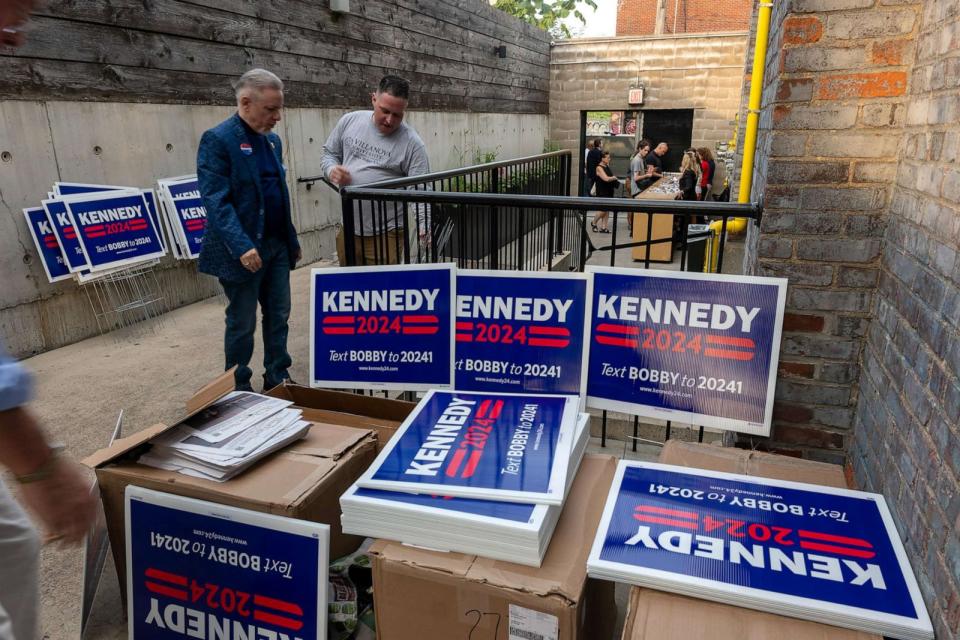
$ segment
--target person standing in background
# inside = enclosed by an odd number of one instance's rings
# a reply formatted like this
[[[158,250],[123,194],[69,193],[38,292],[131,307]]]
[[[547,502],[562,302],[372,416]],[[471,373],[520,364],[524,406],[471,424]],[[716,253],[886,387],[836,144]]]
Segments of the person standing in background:
[[[645,162],[648,167],[652,166],[654,169],[648,174],[655,181],[663,177],[664,170],[662,158],[668,153],[669,149],[667,142],[661,142],[649,153],[645,157]]]
[[[593,145],[587,156],[586,165],[586,174],[589,181],[589,185],[587,185],[587,193],[590,194],[595,190],[593,188],[596,183],[596,172],[602,157],[602,140],[598,138],[593,140]]]
[[[229,302],[225,315],[225,371],[236,365],[235,389],[252,392],[250,361],[253,352],[258,302],[261,310],[264,353],[263,389],[268,390],[290,378],[288,370],[292,363],[287,347],[291,303],[290,273],[302,256],[291,214],[290,198],[286,183],[281,140],[272,130],[280,120],[284,102],[283,83],[275,74],[263,69],[253,69],[243,74],[235,84],[237,113],[202,135],[197,154],[197,168],[199,188],[207,214],[207,223],[198,265],[199,271],[217,277]]]
[[[642,139],[637,144],[636,151],[630,162],[630,189],[631,197],[636,198],[640,193],[644,189],[650,184],[647,174],[647,166],[644,158],[650,151],[651,142],[646,139]]]
[[[601,198],[612,198],[615,190],[620,180],[613,173],[609,166],[611,156],[609,152],[605,151],[601,153],[601,160],[596,170],[596,197]],[[602,210],[596,212],[591,224],[593,231],[601,233],[609,233],[609,211]]]
[[[697,195],[697,191],[699,180],[699,163],[695,151],[691,149],[684,152],[681,164],[681,176],[679,180],[679,184],[680,192],[676,199],[689,200],[694,201],[698,199]]]
[[[339,186],[368,184],[385,180],[427,174],[430,170],[426,147],[417,132],[403,120],[408,105],[410,88],[407,80],[388,74],[381,79],[377,89],[371,96],[372,110],[356,111],[343,115],[324,143],[322,169],[327,179]],[[359,208],[354,211],[354,252],[356,264],[396,264],[401,261],[404,247],[403,231],[406,227],[406,208],[399,207],[385,214],[361,216]],[[416,218],[421,247],[430,244],[430,222],[426,207],[419,207]],[[337,250],[341,266],[346,266],[345,233],[341,227],[337,237]]]
[[[700,199],[705,201],[712,200],[712,183],[716,166],[712,153],[708,147],[701,147],[696,149],[698,155],[700,159],[700,166],[701,170],[700,179],[700,184],[701,190]]]

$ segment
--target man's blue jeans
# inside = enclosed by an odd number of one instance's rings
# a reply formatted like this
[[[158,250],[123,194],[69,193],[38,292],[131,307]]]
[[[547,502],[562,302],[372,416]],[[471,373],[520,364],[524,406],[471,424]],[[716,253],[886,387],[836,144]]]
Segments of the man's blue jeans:
[[[237,390],[251,390],[251,370],[249,364],[253,351],[258,301],[262,312],[262,328],[264,348],[264,389],[270,389],[289,377],[288,370],[292,362],[287,350],[288,322],[291,306],[289,253],[285,242],[275,238],[266,238],[260,250],[260,255],[263,265],[251,278],[243,282],[220,281],[229,302],[225,316],[226,321],[224,347],[225,351],[225,371],[236,365],[235,384]]]

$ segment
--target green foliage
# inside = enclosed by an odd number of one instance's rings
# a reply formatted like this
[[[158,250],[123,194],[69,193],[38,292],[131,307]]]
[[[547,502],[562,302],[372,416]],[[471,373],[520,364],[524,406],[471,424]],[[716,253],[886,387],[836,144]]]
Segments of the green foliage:
[[[595,0],[490,0],[494,7],[538,27],[551,32],[554,36],[568,38],[572,35],[564,22],[571,15],[585,25],[586,19],[577,6],[582,3],[595,10],[597,6]]]

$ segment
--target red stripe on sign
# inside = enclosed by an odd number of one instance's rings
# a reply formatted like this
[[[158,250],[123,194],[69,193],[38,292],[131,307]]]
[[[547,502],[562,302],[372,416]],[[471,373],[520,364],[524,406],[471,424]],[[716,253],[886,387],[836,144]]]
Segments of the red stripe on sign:
[[[205,225],[201,223],[202,224],[190,224],[186,225],[186,229],[189,231],[196,231],[205,228]],[[144,225],[145,229],[146,225]]]
[[[724,350],[707,348],[703,351],[705,356],[710,357],[743,361],[748,361],[753,359],[754,355],[752,352],[745,352]]]
[[[694,520],[698,520],[699,516],[697,513],[648,505],[638,505],[635,510],[662,515]]]
[[[554,336],[569,337],[571,332],[567,328],[559,327],[543,327],[530,325],[527,332],[531,335],[543,335]]]
[[[403,327],[403,334],[424,335],[431,335],[435,334],[439,332],[439,327],[431,327],[426,326],[422,327]]]
[[[323,324],[353,324],[355,319],[354,316],[328,316],[323,319]]]
[[[601,323],[596,327],[596,331],[602,332],[615,333],[626,335],[639,335],[640,331],[639,327],[635,327],[606,323]]]
[[[281,600],[254,594],[254,605],[272,609],[285,613],[303,616],[303,609],[298,605]]]
[[[474,450],[470,455],[467,463],[461,475],[462,478],[467,478],[472,477],[482,457],[483,450]]]
[[[461,334],[457,333],[456,336],[456,342],[473,342],[473,336],[470,334]]]
[[[632,348],[636,348],[638,344],[638,340],[623,338],[616,338],[600,335],[596,335],[596,341],[600,344],[611,346],[616,346]]]
[[[500,416],[504,403],[502,400],[497,400],[494,404],[489,416],[490,420],[496,419]]]
[[[876,554],[872,551],[854,549],[832,545],[816,543],[802,540],[799,545],[803,549],[825,552],[865,559],[873,558]]]
[[[460,466],[466,454],[466,450],[460,449],[455,452],[445,472],[448,477],[455,477]]]
[[[76,237],[76,233],[73,229],[69,229],[63,232],[66,239],[75,239]]]
[[[97,231],[104,230],[106,226],[102,225],[92,225],[87,227],[86,228],[87,231]]]
[[[58,244],[55,240],[46,240],[44,245],[48,248],[55,248],[59,245]]]
[[[147,222],[142,219],[135,219],[128,222],[128,226],[133,227],[147,227]]]
[[[678,527],[688,529],[697,529],[698,527],[697,523],[673,519],[654,516],[649,516],[635,513],[633,516],[638,521]]]
[[[187,592],[184,590],[178,589],[148,581],[146,581],[145,584],[148,590],[155,593],[176,599],[186,601],[188,596]]]
[[[324,334],[329,335],[354,335],[355,331],[352,327],[335,328],[331,327],[324,327],[323,330]]]
[[[862,547],[867,548],[874,548],[871,543],[863,539],[809,531],[805,530],[799,530],[798,535],[802,538],[808,538],[821,541]]]
[[[481,402],[476,415],[477,418],[484,418],[489,410],[492,400],[485,400]]]
[[[295,620],[256,610],[254,612],[254,619],[258,621],[296,631],[300,630],[303,626],[303,621]]]
[[[146,576],[149,578],[170,582],[177,585],[184,586],[188,585],[188,580],[186,577],[175,574],[152,568],[148,568],[145,572]]]
[[[707,334],[706,338],[708,343],[742,347],[751,349],[755,348],[755,342],[751,339],[712,335]]]
[[[103,237],[107,234],[104,232],[100,232],[96,233],[88,233],[86,234],[88,238],[96,238]]]
[[[473,322],[463,322],[457,321],[455,327],[457,331],[468,331],[473,329]]]
[[[404,323],[438,323],[439,321],[438,317],[434,315],[406,315],[402,317]]]
[[[528,341],[529,346],[555,348],[565,348],[570,344],[570,340],[562,339],[534,338],[529,338]]]

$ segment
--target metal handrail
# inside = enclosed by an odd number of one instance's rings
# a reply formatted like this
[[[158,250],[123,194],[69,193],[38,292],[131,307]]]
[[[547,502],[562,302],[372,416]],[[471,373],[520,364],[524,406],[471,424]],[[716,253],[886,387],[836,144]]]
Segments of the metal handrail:
[[[345,198],[366,200],[401,201],[413,201],[431,204],[463,204],[497,206],[520,208],[545,208],[587,211],[613,211],[642,213],[691,215],[725,217],[744,217],[754,219],[758,225],[764,209],[760,203],[743,204],[739,203],[674,200],[645,200],[621,198],[550,196],[514,194],[399,190],[363,186],[341,188],[341,195]]]
[[[473,173],[483,172],[524,163],[537,161],[560,156],[572,156],[572,152],[568,149],[540,154],[476,165],[407,177],[391,179],[362,185],[366,188],[395,189],[434,181],[463,176]],[[323,181],[332,184],[322,175],[309,177],[301,177],[297,179],[297,183],[307,183],[307,189],[311,187],[314,182]]]

